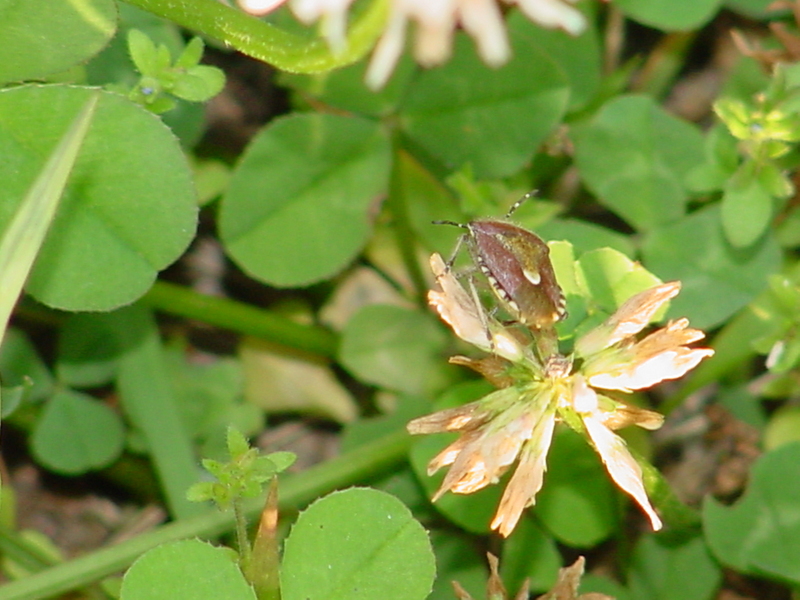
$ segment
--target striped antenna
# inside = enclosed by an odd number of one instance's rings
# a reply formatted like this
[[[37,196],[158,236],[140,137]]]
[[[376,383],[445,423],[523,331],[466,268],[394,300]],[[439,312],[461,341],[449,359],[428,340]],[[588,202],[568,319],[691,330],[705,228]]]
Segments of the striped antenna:
[[[537,194],[538,190],[534,190],[525,194],[510,207],[505,216],[505,219],[510,219],[519,207],[531,198],[532,198]]]

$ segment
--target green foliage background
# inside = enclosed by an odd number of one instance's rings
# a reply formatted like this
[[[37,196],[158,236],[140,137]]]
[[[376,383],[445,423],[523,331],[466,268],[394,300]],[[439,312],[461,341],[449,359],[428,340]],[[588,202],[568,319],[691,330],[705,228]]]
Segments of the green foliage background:
[[[666,103],[713,29],[734,20],[775,48],[768,20],[797,29],[789,11],[768,12],[766,0],[581,0],[590,27],[577,38],[533,24],[513,5],[505,16],[514,58],[498,69],[482,64],[469,37],[457,32],[449,62],[423,70],[405,55],[384,90],[370,91],[363,83],[366,60],[386,20],[387,1],[358,2],[350,12],[347,50],[333,54],[314,29],[300,26],[285,7],[262,21],[215,0],[0,0],[0,231],[5,231],[83,106],[96,95],[96,106],[53,220],[25,284],[25,293],[0,352],[4,426],[21,430],[38,465],[66,477],[97,471],[114,481],[134,463],[141,478],[121,483],[162,498],[172,522],[134,540],[70,560],[47,557],[38,543],[13,527],[13,490],[4,484],[0,548],[9,582],[0,586],[0,598],[41,598],[93,584],[136,561],[122,587],[122,598],[254,598],[229,553],[191,537],[212,538],[232,528],[232,517],[188,501],[185,491],[200,478],[200,456],[221,458],[229,424],[253,437],[276,412],[339,421],[343,456],[281,479],[280,498],[288,519],[313,501],[287,534],[282,575],[285,599],[450,598],[449,580],[456,579],[477,599],[486,583],[485,547],[501,555],[501,574],[511,590],[528,578],[540,593],[554,585],[564,552],[590,553],[601,544],[615,545],[615,579],[587,576],[582,587],[629,599],[711,599],[721,590],[723,567],[755,579],[754,585],[800,588],[796,543],[800,508],[796,373],[800,359],[799,215],[794,186],[798,162],[800,72],[790,60],[771,72],[743,55],[723,74],[712,111],[693,123]],[[404,428],[410,418],[475,399],[488,391],[445,359],[465,350],[425,307],[430,252],[450,255],[460,232],[430,222],[502,216],[514,201],[534,188],[539,194],[513,217],[551,241],[557,271],[580,277],[593,295],[589,300],[572,292],[578,281],[563,282],[571,316],[563,331],[613,310],[648,272],[664,281],[679,279],[684,287],[667,312],[707,331],[716,354],[686,380],[638,401],[670,414],[695,392],[756,430],[763,453],[738,504],[710,497],[684,507],[654,470],[653,499],[669,525],[665,534],[641,533],[592,450],[570,431],[557,434],[542,495],[508,541],[487,537],[500,486],[469,496],[446,495],[435,507],[427,500],[438,485],[424,470],[443,439],[409,440]],[[222,73],[200,62],[202,46],[196,34],[219,53],[235,50],[273,65],[290,109],[262,126],[238,157],[199,143],[205,128],[201,104],[223,88]],[[227,297],[206,295],[158,276],[170,264],[184,265],[198,239],[209,236],[251,284],[289,301],[264,307]],[[190,343],[183,333],[159,326],[156,314],[232,331],[242,340],[238,352],[205,366],[190,362]],[[653,441],[635,431],[627,440],[643,457],[654,453]],[[43,326],[56,342],[42,349],[25,334]],[[244,512],[255,517],[262,503],[251,500]],[[214,232],[197,233],[199,216]]]

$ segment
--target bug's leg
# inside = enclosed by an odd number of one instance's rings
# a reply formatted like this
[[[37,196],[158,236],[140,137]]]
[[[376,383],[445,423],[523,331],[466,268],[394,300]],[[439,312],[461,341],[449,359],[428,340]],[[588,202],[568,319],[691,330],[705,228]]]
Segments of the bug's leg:
[[[456,247],[446,264],[449,270],[453,265],[460,249],[465,240],[469,234],[465,233],[457,239]],[[467,225],[447,220],[434,220],[431,224],[440,225],[445,224],[469,230],[469,226]]]
[[[452,269],[459,252],[462,246],[467,238],[467,234],[462,234],[457,240],[455,248],[450,257],[446,263],[448,269]]]
[[[483,326],[486,337],[490,343],[491,350],[494,351],[494,341],[489,326],[489,321],[490,315],[488,315],[480,300],[474,280],[472,276],[468,277],[470,291],[480,320]],[[496,307],[491,310],[495,311]]]

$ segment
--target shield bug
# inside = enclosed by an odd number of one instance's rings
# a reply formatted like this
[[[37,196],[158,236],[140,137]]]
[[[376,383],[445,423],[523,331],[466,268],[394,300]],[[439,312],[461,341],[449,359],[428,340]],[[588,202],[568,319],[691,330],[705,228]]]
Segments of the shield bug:
[[[467,233],[460,239],[453,258],[457,253],[461,243],[465,238],[474,261],[487,278],[492,289],[511,314],[515,320],[531,328],[540,328],[550,326],[566,317],[565,299],[556,278],[549,256],[549,248],[543,240],[533,233],[509,221],[510,217],[527,196],[511,207],[504,219],[482,219],[463,224],[450,221],[435,221],[436,224],[448,224],[466,229]]]

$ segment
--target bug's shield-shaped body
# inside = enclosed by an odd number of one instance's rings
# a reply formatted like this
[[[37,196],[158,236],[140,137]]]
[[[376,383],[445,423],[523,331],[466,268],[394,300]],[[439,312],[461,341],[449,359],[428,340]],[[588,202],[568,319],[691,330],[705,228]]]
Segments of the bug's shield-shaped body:
[[[467,226],[470,232],[468,239],[474,259],[487,278],[494,292],[508,308],[514,318],[527,326],[539,328],[549,326],[566,317],[564,296],[556,280],[546,243],[533,233],[508,222],[488,220],[471,221]]]

